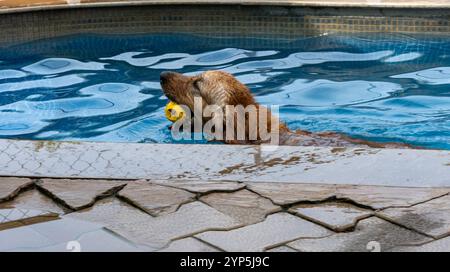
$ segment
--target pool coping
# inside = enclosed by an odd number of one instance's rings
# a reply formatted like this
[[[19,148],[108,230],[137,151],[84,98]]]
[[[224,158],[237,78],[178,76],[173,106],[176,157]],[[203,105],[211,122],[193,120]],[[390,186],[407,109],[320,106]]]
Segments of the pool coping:
[[[313,1],[271,0],[244,1],[238,0],[219,0],[215,1],[207,0],[152,0],[130,1],[93,2],[84,3],[77,1],[67,0],[67,4],[62,4],[58,3],[52,4],[40,4],[25,6],[12,7],[10,6],[0,7],[0,14],[27,12],[36,11],[61,9],[84,8],[112,7],[148,5],[229,5],[252,6],[275,6],[298,7],[323,8],[358,8],[381,9],[450,9],[450,2],[446,3],[442,3],[438,1],[430,3],[423,2],[395,3],[394,1],[390,2],[383,2],[375,1],[371,2],[357,3],[349,1],[323,1],[319,2]]]
[[[341,184],[408,187],[450,187],[450,150],[390,149],[318,147],[298,146],[271,146],[188,144],[157,144],[135,143],[34,141],[22,140],[0,140],[0,176],[71,178],[185,180],[205,180],[216,181],[220,180],[246,182],[269,182],[323,184]]]

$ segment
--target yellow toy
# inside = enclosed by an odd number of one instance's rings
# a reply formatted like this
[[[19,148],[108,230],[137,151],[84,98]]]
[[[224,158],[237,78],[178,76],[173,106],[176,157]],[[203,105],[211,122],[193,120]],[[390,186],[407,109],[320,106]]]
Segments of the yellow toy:
[[[174,102],[171,101],[166,105],[165,110],[165,115],[168,120],[172,122],[175,122],[183,118],[185,114],[183,109],[181,106]]]

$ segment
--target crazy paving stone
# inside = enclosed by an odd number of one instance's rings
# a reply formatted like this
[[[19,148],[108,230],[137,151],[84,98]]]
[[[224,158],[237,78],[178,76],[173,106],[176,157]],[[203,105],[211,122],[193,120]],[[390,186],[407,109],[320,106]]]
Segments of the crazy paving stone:
[[[374,186],[354,185],[344,185],[338,187],[337,197],[341,198],[350,199],[360,204],[371,207],[375,209],[380,209],[390,207],[403,207],[413,205],[446,194],[450,191],[450,188],[419,188],[397,187]]]
[[[150,215],[116,198],[106,198],[96,202],[94,206],[75,212],[66,215],[65,217],[99,223],[107,226],[115,224],[124,223],[132,223],[137,222],[144,221],[151,217]]]
[[[431,200],[427,202],[406,208],[390,208],[379,212],[379,216],[380,216],[396,223],[434,237],[435,238],[441,238],[450,234],[450,195],[449,195]]]
[[[76,240],[83,234],[86,233],[101,229],[102,226],[97,224],[71,219],[60,219],[47,222],[40,223],[17,228],[0,231],[0,241],[5,241],[1,235],[8,234],[12,237],[6,237],[7,245],[0,244],[0,250],[13,251],[33,251],[43,247],[49,246],[65,242]],[[25,234],[25,237],[20,236]]]
[[[298,238],[305,237],[322,237],[332,234],[327,229],[293,215],[286,213],[278,213],[268,216],[264,222],[246,226],[228,231],[210,231],[197,234],[196,237],[226,251],[263,251],[268,248],[283,244]]]
[[[332,185],[316,184],[304,184],[272,183],[254,182],[252,183],[247,183],[248,188],[253,191],[263,196],[271,199],[275,204],[282,205],[286,205],[291,204],[302,201],[320,201],[335,196],[336,192],[336,186]]]
[[[177,210],[180,205],[194,201],[195,195],[184,190],[174,188],[150,183],[146,181],[135,181],[127,184],[125,188],[119,192],[119,196],[125,199],[134,205],[154,216],[158,216],[164,214],[171,213]]]
[[[29,209],[13,208],[11,209],[0,209],[0,230],[3,230],[16,227],[20,227],[25,225],[39,223],[37,222],[49,221],[57,219],[59,215],[45,211]]]
[[[7,251],[32,250],[37,248],[51,245],[52,241],[45,236],[39,233],[28,226],[21,227],[15,228],[0,231],[0,251]]]
[[[0,208],[12,208],[31,209],[35,209],[60,214],[64,214],[65,210],[54,202],[48,197],[44,195],[37,190],[31,190],[23,192],[12,200],[0,204]]]
[[[160,181],[150,181],[153,183],[180,188],[194,193],[220,192],[229,191],[235,191],[244,188],[246,184],[237,182],[227,181],[213,181],[191,180],[182,181],[184,180],[177,181],[169,180],[166,181],[162,180]]]
[[[100,224],[75,219],[71,218],[62,218],[62,219],[31,225],[30,226],[32,229],[45,236],[54,242],[54,244],[75,240],[83,234],[86,233],[101,229],[103,226]]]
[[[182,238],[204,231],[215,229],[228,229],[242,225],[234,219],[200,202],[193,202],[181,206],[176,212],[157,217],[149,217],[148,219],[138,222],[113,224],[107,228],[138,244],[145,244],[155,248],[162,248],[168,244],[171,240]]]
[[[11,199],[17,195],[21,190],[33,184],[32,180],[27,178],[21,178],[5,177],[1,177],[0,180],[0,202],[5,201]]]
[[[450,237],[446,237],[438,240],[433,241],[429,243],[423,244],[425,245],[415,246],[403,247],[395,248],[394,251],[407,252],[450,252]]]
[[[240,190],[240,191],[229,193],[212,193],[200,198],[200,200],[204,202],[223,213],[228,215],[245,224],[252,224],[258,222],[263,221],[267,214],[282,210],[279,206],[273,205],[271,201],[247,190]]]
[[[299,239],[288,244],[291,247],[304,252],[330,252],[341,251],[364,252],[376,250],[379,245],[379,251],[387,251],[400,245],[411,245],[420,244],[432,240],[430,238],[388,222],[376,217],[372,217],[360,221],[353,232],[338,233],[327,237],[316,239]]]
[[[169,246],[159,251],[164,252],[218,252],[220,251],[194,238],[190,237],[182,239],[171,242]]]
[[[42,179],[36,184],[50,195],[72,209],[77,210],[88,207],[94,204],[97,199],[111,195],[123,187],[127,183],[124,181],[102,180],[88,180],[66,179]]]
[[[155,251],[152,249],[147,247],[136,245],[122,237],[119,236],[107,230],[103,229],[100,229],[82,234],[76,239],[76,244],[70,244],[70,242],[64,242],[46,247],[35,249],[32,251],[53,252],[68,252],[72,251],[79,252],[132,252],[151,251]]]
[[[329,228],[335,231],[343,231],[351,228],[355,226],[358,220],[369,217],[373,214],[371,210],[362,209],[352,205],[345,203],[323,203],[321,204],[303,204],[297,205],[291,208],[290,211],[295,213],[302,217],[319,224],[324,225]]]

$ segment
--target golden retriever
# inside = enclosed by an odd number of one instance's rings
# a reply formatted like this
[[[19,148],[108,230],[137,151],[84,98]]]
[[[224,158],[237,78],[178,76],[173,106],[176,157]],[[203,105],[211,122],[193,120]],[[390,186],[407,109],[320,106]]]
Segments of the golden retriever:
[[[163,72],[160,76],[160,81],[164,94],[172,101],[181,105],[184,105],[194,112],[194,98],[201,99],[203,108],[208,105],[216,105],[224,111],[226,106],[235,106],[240,105],[244,107],[251,106],[255,107],[259,116],[262,109],[265,109],[256,102],[252,94],[247,86],[240,82],[231,74],[221,71],[207,71],[198,75],[192,76],[187,76],[174,72]],[[381,148],[385,147],[398,148],[408,148],[408,146],[403,144],[389,143],[377,143],[354,138],[341,134],[332,132],[314,133],[299,130],[295,131],[289,130],[285,124],[278,122],[277,117],[273,116],[267,109],[263,112],[268,115],[266,127],[270,130],[272,123],[276,122],[277,126],[272,132],[276,132],[279,136],[279,144],[284,145],[326,146],[340,147],[359,146]],[[245,130],[245,139],[238,140],[236,139],[227,139],[223,138],[225,143],[240,144],[258,144],[263,142],[267,142],[267,139],[262,139],[258,132],[255,139],[250,137],[250,132]],[[247,115],[245,115],[246,128],[248,129],[250,121]],[[211,119],[202,117],[204,121]],[[232,117],[236,120],[236,116]]]

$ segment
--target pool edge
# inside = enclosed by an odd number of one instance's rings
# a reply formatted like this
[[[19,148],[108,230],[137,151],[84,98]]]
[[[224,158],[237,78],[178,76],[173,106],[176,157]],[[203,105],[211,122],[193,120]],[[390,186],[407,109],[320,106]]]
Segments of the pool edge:
[[[197,145],[85,142],[30,141],[25,140],[0,140],[0,158],[4,163],[0,168],[0,176],[113,179],[191,180],[223,180],[245,182],[269,182],[323,184],[341,184],[410,187],[450,187],[450,176],[446,174],[450,169],[450,151],[440,150],[394,149],[350,148],[337,150],[332,147],[279,146],[275,148],[267,148],[263,146],[233,145]],[[204,159],[205,157],[216,158],[212,161]]]

